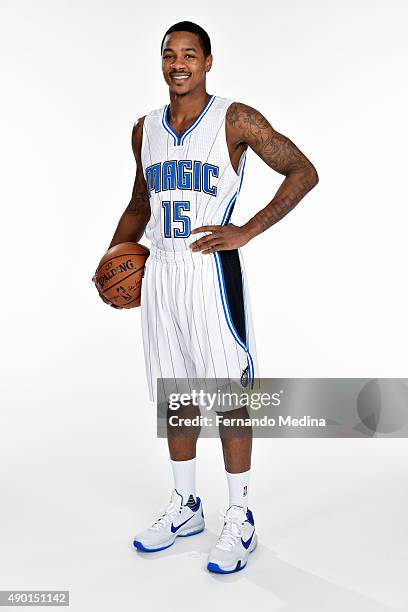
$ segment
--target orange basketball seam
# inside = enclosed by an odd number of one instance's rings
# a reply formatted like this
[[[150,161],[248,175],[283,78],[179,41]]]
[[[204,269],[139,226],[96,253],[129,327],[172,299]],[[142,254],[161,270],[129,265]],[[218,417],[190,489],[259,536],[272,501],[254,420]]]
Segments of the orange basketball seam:
[[[130,257],[135,255],[139,256],[145,254],[136,253],[133,253],[129,254],[125,254],[117,255],[108,260],[107,260],[101,265],[97,269],[95,275],[108,263],[112,261],[117,258]],[[148,257],[147,255],[146,259],[146,261]]]
[[[127,276],[119,280],[115,283],[109,286],[107,289],[108,290],[123,282],[129,278],[134,274],[139,271],[143,269],[143,267],[139,267],[139,268],[135,270]],[[102,288],[101,290],[103,294],[106,289],[107,288],[105,288]]]

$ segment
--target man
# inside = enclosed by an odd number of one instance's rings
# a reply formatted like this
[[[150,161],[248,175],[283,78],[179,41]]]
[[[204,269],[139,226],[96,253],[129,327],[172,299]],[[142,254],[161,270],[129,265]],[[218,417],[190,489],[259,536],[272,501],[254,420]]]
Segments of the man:
[[[127,241],[139,241],[144,232],[151,241],[151,251],[144,274],[141,299],[143,339],[150,399],[157,401],[157,383],[166,394],[164,379],[217,378],[240,378],[244,387],[258,376],[252,320],[240,247],[282,219],[318,182],[317,170],[289,139],[277,132],[259,112],[247,105],[207,94],[206,77],[212,66],[211,44],[207,33],[199,26],[190,22],[181,22],[169,28],[162,41],[162,72],[169,89],[170,103],[138,120],[133,129],[132,145],[136,163],[136,176],[131,200],[120,220],[110,246]],[[254,519],[248,507],[248,494],[251,459],[252,437],[247,436],[221,437],[229,492],[229,507],[225,514],[222,532],[209,557],[207,566],[210,571],[228,573],[243,569],[256,543]],[[193,535],[205,529],[201,502],[195,491],[196,436],[168,436],[169,448],[174,477],[174,488],[169,505],[153,525],[135,536],[134,547],[149,553],[173,545],[176,537]],[[246,153],[248,146],[273,169],[285,177],[273,200],[240,228],[229,221],[242,183]]]

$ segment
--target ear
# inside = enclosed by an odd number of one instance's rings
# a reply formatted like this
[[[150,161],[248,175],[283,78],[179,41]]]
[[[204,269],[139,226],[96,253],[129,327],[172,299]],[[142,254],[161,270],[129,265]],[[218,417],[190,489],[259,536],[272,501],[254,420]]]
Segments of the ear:
[[[213,57],[211,53],[206,59],[205,66],[205,71],[208,72],[209,72],[212,66],[213,61]]]

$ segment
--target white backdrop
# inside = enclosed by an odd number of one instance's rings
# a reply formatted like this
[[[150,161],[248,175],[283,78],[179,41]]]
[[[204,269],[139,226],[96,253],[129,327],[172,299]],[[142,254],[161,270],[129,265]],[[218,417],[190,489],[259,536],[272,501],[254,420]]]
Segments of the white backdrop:
[[[243,248],[253,311],[261,373],[265,377],[406,377],[407,326],[405,149],[406,131],[406,3],[402,1],[255,0],[194,3],[69,0],[1,1],[0,51],[4,70],[1,85],[1,191],[3,272],[1,430],[1,588],[71,588],[72,608],[83,610],[113,608],[107,593],[119,597],[123,610],[133,605],[179,607],[167,597],[171,582],[158,595],[152,584],[183,571],[204,609],[213,595],[238,609],[244,593],[268,595],[259,609],[306,610],[305,594],[294,600],[293,589],[279,589],[286,580],[302,586],[305,574],[287,573],[287,566],[274,567],[275,583],[270,583],[266,549],[261,547],[249,568],[223,587],[203,570],[211,538],[193,556],[188,547],[156,559],[156,566],[127,548],[129,539],[168,497],[171,483],[165,443],[155,438],[154,409],[148,400],[138,311],[115,311],[100,302],[90,279],[130,198],[135,171],[130,142],[132,126],[138,117],[166,103],[168,95],[160,70],[160,41],[167,27],[182,19],[194,20],[210,32],[215,62],[208,78],[208,92],[252,104],[305,152],[319,170],[320,184],[286,218]],[[406,476],[406,441],[256,441],[251,501],[264,530],[264,545],[283,546],[281,516],[289,511],[294,530],[306,513],[320,517],[329,473],[338,473],[330,511],[339,546],[352,531],[351,522],[336,523],[335,509],[359,496],[361,510],[371,493],[362,496],[361,481],[372,487],[373,501],[388,516],[387,496],[378,490],[377,473],[398,501],[391,531],[384,532],[384,548],[402,553],[385,564],[393,572],[384,574],[384,557],[370,549],[371,537],[351,550],[345,547],[335,561],[332,548],[323,549],[325,528],[317,522],[313,540],[314,560],[304,554],[312,545],[298,534],[285,560],[314,574],[305,587],[315,611],[323,593],[314,591],[318,575],[337,584],[326,596],[353,610],[383,610],[382,605],[402,606],[408,597],[397,577],[407,559],[399,526],[407,500],[400,488]],[[244,185],[232,221],[243,223],[270,201],[282,179],[249,152]],[[202,494],[209,507],[209,521],[227,502],[219,441],[201,441],[199,472]],[[351,557],[358,559],[359,581],[354,583]],[[371,527],[377,533],[387,522],[382,515]],[[352,452],[363,460],[356,477]],[[326,473],[320,466],[322,449]]]

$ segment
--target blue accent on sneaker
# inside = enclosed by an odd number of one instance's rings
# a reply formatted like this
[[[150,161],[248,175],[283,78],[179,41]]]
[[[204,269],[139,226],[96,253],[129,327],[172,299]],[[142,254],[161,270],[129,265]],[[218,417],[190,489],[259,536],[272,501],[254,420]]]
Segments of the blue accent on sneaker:
[[[253,514],[251,510],[247,509],[247,519],[249,523],[253,526],[254,526],[254,521]]]
[[[133,546],[138,550],[142,552],[146,552],[150,553],[157,552],[164,550],[170,547],[174,544],[174,542],[166,546],[158,548],[146,548],[140,541],[134,540],[133,542]],[[203,532],[205,528],[204,526],[203,528],[188,534],[177,534],[176,538],[177,537],[188,537],[196,535]]]
[[[159,548],[149,549],[144,547],[142,543],[136,540],[133,541],[133,546],[140,551],[149,553],[156,552],[167,549],[168,548],[174,544],[174,542],[166,546]]]
[[[176,533],[182,526],[192,519],[194,515],[191,516],[191,517],[176,527],[175,527],[172,522],[171,528],[171,532],[173,533]],[[196,505],[195,509],[189,508],[195,513],[198,511],[201,505],[201,500],[198,496],[196,499]]]
[[[200,501],[197,497],[196,500],[192,494],[190,494],[190,495],[187,502],[184,505],[184,506],[190,508],[194,513],[199,507],[199,503]]]
[[[172,533],[176,533],[180,528],[191,520],[194,516],[194,515],[190,517],[189,518],[179,525],[178,526],[174,526],[172,522],[171,526],[171,531]]]
[[[252,541],[253,537],[255,533],[255,529],[254,529],[252,534],[250,538],[246,541],[244,541],[241,537],[241,542],[244,548],[247,549],[248,549]]]
[[[185,507],[191,508],[190,509],[194,512],[196,512],[200,506],[201,504],[201,499],[198,497],[196,497],[195,503],[194,507],[189,505],[188,500],[187,501],[185,504],[183,504],[184,500],[182,495],[176,490],[178,489],[174,489],[177,494],[181,499],[180,505],[181,504]]]
[[[210,572],[224,574],[229,574],[237,572],[245,568],[247,564],[241,565],[241,561],[239,560],[236,566],[233,570],[224,570],[220,568],[218,564],[212,562],[208,563],[207,568]]]

